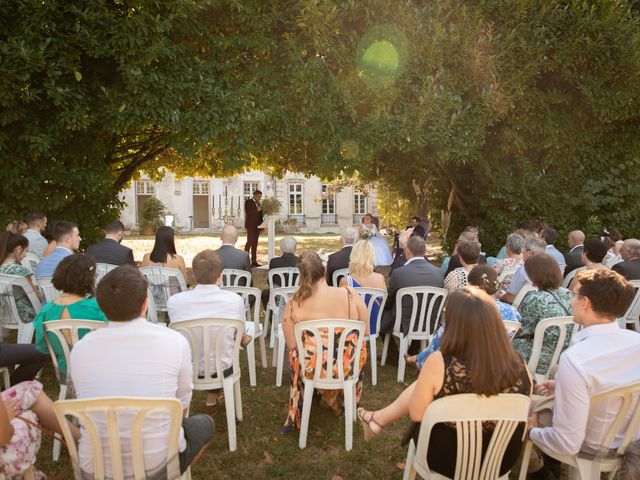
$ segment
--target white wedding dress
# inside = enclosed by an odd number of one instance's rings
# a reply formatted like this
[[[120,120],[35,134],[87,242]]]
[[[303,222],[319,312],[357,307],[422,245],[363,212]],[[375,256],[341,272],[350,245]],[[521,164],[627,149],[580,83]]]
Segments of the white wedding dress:
[[[393,260],[391,249],[386,241],[379,235],[377,227],[373,223],[369,225],[362,223],[361,226],[363,230],[366,229],[370,231],[372,235],[370,241],[374,247],[375,257],[374,266],[387,266],[392,264]]]

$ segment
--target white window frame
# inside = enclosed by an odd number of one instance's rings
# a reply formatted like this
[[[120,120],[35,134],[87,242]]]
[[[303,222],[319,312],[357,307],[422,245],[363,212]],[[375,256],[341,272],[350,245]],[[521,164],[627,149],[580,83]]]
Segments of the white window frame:
[[[287,191],[287,207],[289,215],[304,215],[304,184],[301,182],[292,182],[288,184]],[[291,203],[292,197],[294,200],[294,209],[297,210],[298,205],[296,199],[299,198],[300,202],[299,203],[300,211],[292,211],[292,201]]]
[[[260,190],[260,181],[251,180],[243,181],[243,201],[246,202],[246,200],[253,198],[253,192],[256,190]]]
[[[135,187],[136,195],[155,195],[155,188],[154,183],[150,180],[141,180],[135,182]]]
[[[325,195],[327,189],[329,185],[325,183],[326,184],[322,184],[322,214],[336,214],[336,195],[334,194],[328,197]]]
[[[193,180],[193,195],[204,196],[208,196],[210,191],[210,185],[208,180]]]
[[[369,199],[368,195],[358,192],[354,191],[353,200],[354,203],[353,212],[354,215],[364,215],[367,213],[368,203],[368,199]],[[360,211],[360,206],[364,207],[361,209],[364,211]]]

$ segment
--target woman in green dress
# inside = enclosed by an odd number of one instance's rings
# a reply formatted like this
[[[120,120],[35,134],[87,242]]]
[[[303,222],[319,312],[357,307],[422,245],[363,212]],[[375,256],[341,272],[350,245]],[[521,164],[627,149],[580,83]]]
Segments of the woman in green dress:
[[[56,320],[73,319],[108,321],[96,302],[95,295],[95,282],[96,268],[95,261],[89,256],[85,254],[74,254],[63,259],[57,267],[52,280],[53,286],[62,293],[53,301],[45,305],[34,321],[37,350],[43,353],[49,353],[44,337],[43,328],[43,323]],[[66,376],[66,363],[62,347],[57,338],[53,334],[49,334],[48,338],[56,355],[58,365],[58,369],[62,379]],[[80,339],[89,331],[85,329],[80,329],[79,335]]]

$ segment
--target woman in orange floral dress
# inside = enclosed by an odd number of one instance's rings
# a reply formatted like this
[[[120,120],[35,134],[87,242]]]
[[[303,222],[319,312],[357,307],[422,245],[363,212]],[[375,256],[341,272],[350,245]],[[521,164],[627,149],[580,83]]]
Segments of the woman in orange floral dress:
[[[286,422],[281,431],[288,432],[300,427],[304,388],[303,376],[309,379],[313,378],[314,372],[312,367],[315,363],[316,347],[313,336],[302,337],[306,347],[304,353],[305,359],[303,363],[306,367],[303,371],[296,345],[293,325],[300,322],[319,319],[348,319],[362,321],[365,325],[365,334],[368,335],[368,311],[362,299],[350,286],[346,289],[327,286],[324,267],[318,255],[314,252],[305,252],[300,257],[298,265],[300,272],[300,286],[286,307],[282,325],[289,354],[292,382]],[[360,375],[356,388],[356,400],[360,401],[367,354],[364,343],[358,359],[354,358],[356,354],[357,334],[355,330],[346,337],[344,358],[342,360],[345,376],[349,374],[356,360],[358,362]],[[318,389],[317,391],[328,406],[339,416],[342,412],[342,390],[324,390]],[[338,370],[338,361],[333,361],[334,370]],[[336,329],[336,347],[340,337]],[[327,341],[326,335],[322,334],[323,343]],[[324,369],[327,362],[323,361]],[[337,348],[331,349],[337,352]]]

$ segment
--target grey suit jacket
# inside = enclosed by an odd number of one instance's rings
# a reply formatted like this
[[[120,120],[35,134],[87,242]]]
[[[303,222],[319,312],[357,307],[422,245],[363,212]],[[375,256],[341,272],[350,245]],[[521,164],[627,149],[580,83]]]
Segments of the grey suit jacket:
[[[230,245],[222,245],[216,252],[220,255],[223,261],[224,268],[243,270],[251,272],[251,265],[248,253],[238,249]]]
[[[577,246],[566,254],[565,255],[566,266],[564,272],[564,277],[573,270],[584,266],[581,255],[583,251],[584,247],[582,246]]]

